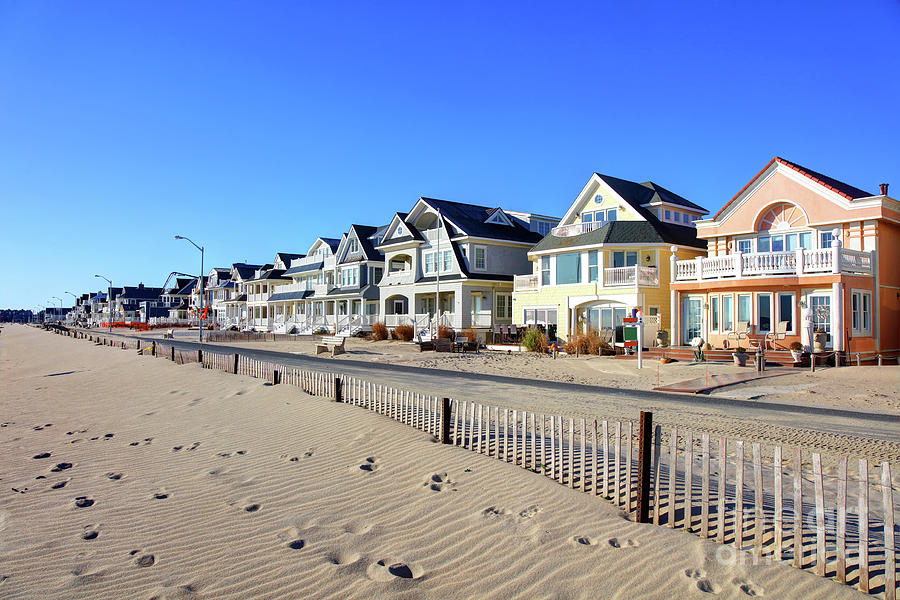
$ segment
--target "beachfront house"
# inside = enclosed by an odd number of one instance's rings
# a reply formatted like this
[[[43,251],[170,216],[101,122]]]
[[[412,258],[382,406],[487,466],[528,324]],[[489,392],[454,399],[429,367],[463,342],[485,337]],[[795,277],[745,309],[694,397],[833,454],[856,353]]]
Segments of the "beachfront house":
[[[213,323],[219,328],[224,328],[226,320],[226,301],[231,299],[233,293],[235,288],[234,284],[231,280],[231,268],[212,268],[207,275],[207,286],[205,290],[207,311],[207,323]]]
[[[115,313],[117,316],[117,320],[128,323],[137,322],[142,322],[146,311],[142,312],[142,305],[147,306],[152,306],[159,302],[164,289],[160,287],[147,287],[141,282],[138,286],[125,286],[120,294],[115,298]]]
[[[654,339],[658,328],[669,328],[669,319],[664,310],[668,307],[670,274],[669,257],[673,247],[685,257],[704,255],[705,243],[698,240],[694,223],[709,211],[652,182],[637,183],[614,177],[593,173],[557,226],[528,252],[529,265],[528,274],[516,276],[513,300],[514,319],[519,323],[544,328],[550,339],[567,339],[576,334],[592,331],[603,332],[615,341],[623,342],[622,320],[635,309],[641,310],[645,323],[645,341]]]
[[[670,313],[677,326],[673,327],[673,342],[684,344],[697,335],[718,347],[761,342],[769,335],[769,345],[784,349],[793,341],[798,341],[808,350],[818,349],[859,352],[897,352],[900,321],[900,275],[895,264],[900,252],[900,203],[887,195],[887,184],[882,184],[879,195],[860,189],[776,156],[712,218],[696,223],[698,236],[707,244],[707,256],[697,258],[679,253],[672,261],[675,274],[671,288]]]
[[[315,331],[333,331],[335,324],[334,302],[328,301],[328,292],[334,289],[334,276],[335,254],[342,240],[333,238],[319,237],[313,243],[305,255],[292,260],[288,269],[284,272],[284,276],[290,279],[290,283],[280,287],[271,300],[273,307],[280,306],[284,317],[277,327],[277,332],[311,333]]]
[[[285,332],[310,332],[323,329],[342,335],[350,335],[369,330],[378,318],[378,282],[383,274],[384,256],[375,248],[386,228],[353,224],[334,246],[332,238],[319,238],[311,249],[312,261],[296,261],[286,274],[295,278],[290,287],[282,287],[268,301],[281,309],[281,313],[288,316],[282,328]]]
[[[262,265],[243,263],[233,263],[231,268],[230,281],[234,286],[228,298],[222,301],[225,308],[225,317],[224,328],[249,329],[248,292],[249,286],[247,282],[253,279],[256,272]]]
[[[512,323],[512,304],[513,276],[531,271],[526,252],[542,237],[532,226],[537,228],[542,220],[556,221],[551,217],[541,217],[530,223],[527,212],[515,216],[498,207],[489,207],[422,197],[408,213],[396,213],[387,228],[377,249],[385,255],[385,271],[380,283],[380,312],[387,326],[412,325],[417,335],[426,340],[436,334],[438,324],[458,330],[471,327],[486,332],[496,324]]]

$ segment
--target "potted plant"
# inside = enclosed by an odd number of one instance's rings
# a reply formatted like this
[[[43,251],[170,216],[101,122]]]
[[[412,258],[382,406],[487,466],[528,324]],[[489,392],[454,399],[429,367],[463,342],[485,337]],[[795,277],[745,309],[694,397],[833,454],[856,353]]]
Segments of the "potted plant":
[[[733,357],[734,363],[736,366],[745,367],[748,357],[747,353],[745,348],[741,346],[737,346],[734,348]]]
[[[659,329],[657,333],[657,339],[656,337],[657,346],[661,348],[666,348],[669,344],[669,336],[667,330],[663,329]]]
[[[800,358],[802,354],[803,349],[803,345],[798,341],[793,341],[789,346],[792,356],[793,362],[800,362]]]
[[[827,335],[825,331],[818,327],[815,331],[813,341],[813,348],[814,352],[824,352],[827,339]]]

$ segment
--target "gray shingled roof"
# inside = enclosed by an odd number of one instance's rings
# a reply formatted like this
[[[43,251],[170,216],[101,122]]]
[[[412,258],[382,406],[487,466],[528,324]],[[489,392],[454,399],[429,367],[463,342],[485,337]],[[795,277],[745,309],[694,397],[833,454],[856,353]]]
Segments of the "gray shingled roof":
[[[655,224],[648,221],[612,221],[593,231],[570,237],[557,237],[551,234],[546,236],[529,251],[534,252],[570,248],[592,245],[617,243],[638,245],[650,243],[660,243],[680,245],[702,248],[706,248],[707,244],[705,240],[698,239],[694,228],[667,224],[660,222],[654,218]]]

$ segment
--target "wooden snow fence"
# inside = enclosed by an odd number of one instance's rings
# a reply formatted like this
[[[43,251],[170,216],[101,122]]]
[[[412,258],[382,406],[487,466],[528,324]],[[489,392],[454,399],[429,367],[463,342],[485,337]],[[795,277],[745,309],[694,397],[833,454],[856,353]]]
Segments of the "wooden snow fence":
[[[722,544],[717,553],[717,560],[784,562],[891,600],[896,600],[897,540],[897,500],[894,496],[895,469],[889,461],[871,465],[867,459],[855,459],[713,436],[705,432],[656,425],[652,430],[650,514],[653,524],[687,531]],[[447,443],[544,475],[572,489],[605,498],[630,515],[635,513],[638,493],[638,423],[566,417],[440,397],[400,389],[341,374],[299,369],[235,354],[185,352],[157,342],[155,356],[175,359],[176,364],[201,361],[202,367],[260,378],[273,383],[296,386],[311,395],[325,397],[370,410],[436,436],[448,434]]]

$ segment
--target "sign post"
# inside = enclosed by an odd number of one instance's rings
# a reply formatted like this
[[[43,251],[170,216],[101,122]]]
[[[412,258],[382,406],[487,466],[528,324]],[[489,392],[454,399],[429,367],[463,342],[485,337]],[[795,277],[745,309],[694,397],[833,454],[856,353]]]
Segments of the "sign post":
[[[643,323],[639,312],[637,312],[637,316],[633,317],[627,317],[623,319],[624,329],[623,328],[624,346],[627,348],[636,348],[638,365],[638,369],[642,368]]]

